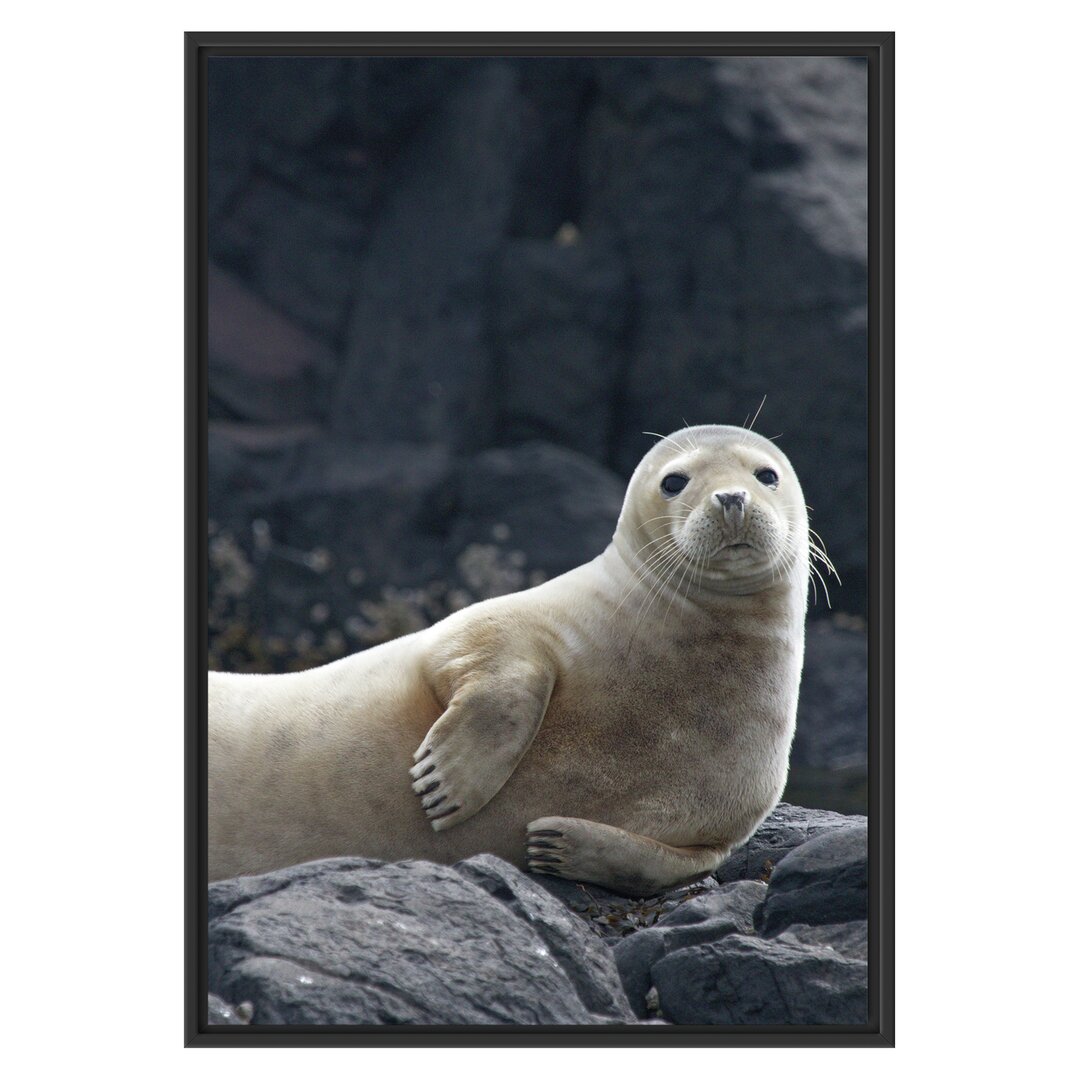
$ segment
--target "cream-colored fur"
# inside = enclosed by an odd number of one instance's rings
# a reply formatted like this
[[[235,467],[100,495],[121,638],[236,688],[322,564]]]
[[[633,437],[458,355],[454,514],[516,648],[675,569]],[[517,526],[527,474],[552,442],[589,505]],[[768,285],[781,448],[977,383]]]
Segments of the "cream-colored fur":
[[[424,630],[310,671],[287,675],[209,675],[209,873],[212,880],[340,854],[451,861],[490,851],[521,866],[643,895],[708,873],[768,815],[784,788],[801,671],[809,560],[806,512],[799,483],[787,459],[769,440],[741,428],[703,425],[678,432],[654,445],[633,474],[613,541],[596,559],[536,588],[473,605]],[[666,498],[659,485],[673,471],[690,479],[683,491]],[[764,467],[780,475],[775,491],[754,476]],[[745,500],[724,506],[718,496],[741,492]]]

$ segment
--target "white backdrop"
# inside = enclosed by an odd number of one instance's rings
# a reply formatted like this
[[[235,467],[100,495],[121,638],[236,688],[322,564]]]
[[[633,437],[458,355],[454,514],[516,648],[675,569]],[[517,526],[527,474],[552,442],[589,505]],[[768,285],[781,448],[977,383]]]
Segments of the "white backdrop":
[[[1074,481],[1076,194],[1071,151],[1074,92],[1064,7],[1036,0],[991,17],[983,5],[802,3],[781,0],[745,8],[670,2],[661,8],[553,0],[532,11],[495,3],[388,5],[205,2],[93,5],[8,14],[5,50],[5,348],[2,441],[6,495],[3,597],[7,915],[5,1009],[9,1053],[23,1049],[29,1076],[95,1064],[113,1076],[294,1076],[299,1058],[357,1069],[445,1068],[494,1075],[510,1050],[182,1051],[182,120],[182,32],[186,29],[897,30],[897,506],[898,1050],[793,1050],[806,1077],[901,1077],[971,1068],[993,1075],[1035,1071],[1063,1051],[1077,989],[1070,979],[1072,891],[1060,881],[1072,861],[1070,795],[1076,784],[1076,693],[1064,690],[1077,665]],[[521,1053],[512,1066],[619,1068],[642,1050]],[[676,1067],[724,1053],[719,1067],[770,1070],[768,1050],[681,1050]],[[652,1068],[670,1067],[663,1049],[645,1050]]]

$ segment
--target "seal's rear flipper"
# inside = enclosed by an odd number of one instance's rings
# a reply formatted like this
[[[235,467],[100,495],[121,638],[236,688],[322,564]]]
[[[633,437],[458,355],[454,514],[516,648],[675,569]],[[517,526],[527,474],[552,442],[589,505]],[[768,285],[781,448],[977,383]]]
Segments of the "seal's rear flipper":
[[[549,817],[535,820],[527,826],[527,866],[530,871],[591,883],[628,896],[650,896],[693,881],[715,870],[727,852],[727,846],[674,847],[616,827],[579,818]]]

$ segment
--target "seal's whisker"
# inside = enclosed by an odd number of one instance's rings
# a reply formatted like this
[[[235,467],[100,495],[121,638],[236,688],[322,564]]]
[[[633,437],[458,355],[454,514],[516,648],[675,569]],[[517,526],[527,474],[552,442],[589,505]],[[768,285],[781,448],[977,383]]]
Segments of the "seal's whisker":
[[[668,553],[671,549],[677,546],[676,538],[668,536],[659,539],[668,543],[662,547],[658,548],[643,559],[641,561],[638,567],[633,569],[633,574],[636,576],[644,573],[653,568],[653,566],[661,560],[664,554]]]
[[[816,566],[811,561],[810,566],[811,573],[810,580],[813,581],[815,576],[819,580],[825,593],[826,603],[831,611],[831,601],[826,582],[823,576]],[[816,601],[816,588],[815,590],[815,603]]]
[[[672,537],[668,537],[668,544],[649,554],[641,563],[640,569],[646,571],[655,570],[656,565],[663,560],[663,556],[670,553],[678,547],[677,541]]]
[[[658,543],[662,543],[666,541],[670,541],[674,539],[673,535],[668,534],[646,542],[639,548],[635,554],[639,556],[649,547]]]
[[[835,567],[829,558],[821,552],[813,549],[810,549],[810,558],[812,563],[816,562],[821,563],[832,576],[836,578],[837,582],[842,585],[840,577]]]
[[[694,556],[697,563],[697,577],[696,586],[700,586],[703,582],[704,578],[704,573],[706,565],[706,560],[703,552],[698,556]],[[693,582],[688,588],[687,595],[689,597],[690,588],[695,586]]]
[[[627,646],[628,649],[632,647],[637,631],[651,606],[654,591],[657,596],[662,589],[664,583],[662,578],[658,578],[650,588],[645,600],[639,610],[639,614],[632,627]]]
[[[796,554],[793,536],[790,533],[781,550],[779,560],[779,576],[781,580],[789,580],[795,565]]]
[[[800,545],[793,527],[789,532],[785,546],[787,571],[788,579],[791,580],[799,568],[799,559]]]
[[[672,537],[662,538],[668,542],[663,546],[650,553],[641,560],[640,569],[647,570],[666,553],[676,546],[676,540]]]
[[[809,541],[811,549],[816,551],[822,556],[827,559],[828,557],[826,547],[823,538],[813,529],[808,527]]]
[[[684,515],[678,514],[662,514],[645,520],[640,524],[643,525],[650,523],[653,521],[664,519],[671,520],[684,520]]]
[[[662,622],[662,632],[666,625],[666,620],[676,597],[678,596],[687,573],[692,566],[692,560],[687,559],[681,576],[677,585],[673,591]]]
[[[689,451],[677,441],[670,436],[666,436],[656,432],[644,431],[643,434],[654,436],[662,440],[669,441],[679,449],[683,453],[688,453]]]
[[[840,577],[832,561],[824,547],[824,543],[819,535],[812,529],[808,529],[809,535],[808,547],[811,562],[820,562],[836,579],[838,583],[842,585]]]
[[[785,566],[785,561],[790,533],[790,529],[788,539],[781,546],[778,554],[775,559],[770,561],[770,585],[776,584],[777,581],[783,579],[786,573]]]
[[[679,559],[675,559],[669,565],[662,587],[657,590],[655,595],[650,603],[650,607],[660,599],[664,590],[670,586],[675,576],[679,569]],[[685,557],[683,557],[684,568],[685,573]],[[644,619],[645,612],[642,616]]]
[[[661,565],[678,545],[673,537],[668,537],[670,545],[658,549],[650,554],[648,558],[637,568],[632,571],[632,579],[611,614],[610,619],[614,616],[633,592],[635,587],[643,583],[649,573],[658,573]]]
[[[637,631],[659,597],[670,582],[678,568],[679,557],[683,554],[678,548],[664,565],[662,570],[655,571],[660,575],[648,594],[636,621],[630,639],[631,645]]]
[[[272,677],[207,673],[208,725],[226,725],[230,739],[211,737],[208,765],[208,874],[213,881],[341,853],[408,859],[431,852],[431,834],[451,829],[462,858],[488,847],[523,852],[529,870],[656,894],[717,868],[723,842],[769,814],[783,788],[798,700],[799,672],[792,661],[803,644],[809,580],[816,600],[832,562],[819,536],[809,542],[800,481],[785,462],[778,486],[765,485],[762,458],[780,460],[779,451],[758,455],[759,432],[730,425],[699,425],[659,436],[626,492],[609,547],[570,574],[458,612],[445,621],[313,672]],[[379,793],[401,783],[409,754],[408,783],[423,812],[404,816]],[[448,686],[440,717],[429,716],[423,736],[415,703]],[[326,763],[326,734],[355,749],[346,771]],[[634,826],[637,834],[579,817],[533,818],[539,812],[587,813],[592,806],[604,820]],[[478,838],[467,822],[498,795],[500,807]],[[665,498],[660,479],[674,470],[692,481]],[[745,477],[746,496],[714,500],[735,477]],[[539,730],[546,767],[537,773],[527,755]],[[276,781],[267,792],[263,770],[248,767],[273,757]],[[342,841],[339,820],[345,814],[359,825]],[[679,832],[687,848],[657,847]],[[316,807],[308,797],[313,783],[322,791]],[[504,783],[524,763],[521,783]],[[600,716],[603,723],[581,725],[577,718]],[[643,526],[639,515],[665,506]],[[342,696],[342,676],[356,689]],[[748,428],[763,416],[764,397]],[[489,702],[504,703],[493,720]]]

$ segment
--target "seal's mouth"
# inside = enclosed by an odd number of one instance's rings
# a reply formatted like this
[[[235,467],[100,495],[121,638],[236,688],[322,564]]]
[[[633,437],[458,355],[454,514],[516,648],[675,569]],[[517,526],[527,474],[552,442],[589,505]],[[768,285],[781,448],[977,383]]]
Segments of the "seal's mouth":
[[[753,550],[753,545],[745,542],[735,542],[737,543],[723,544],[720,549],[721,552],[739,550]]]

